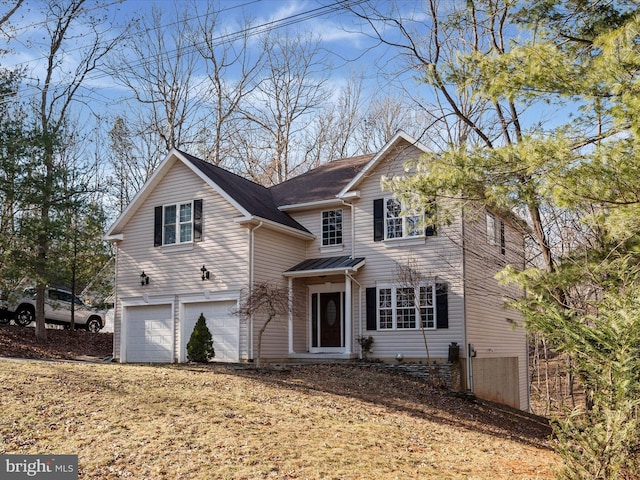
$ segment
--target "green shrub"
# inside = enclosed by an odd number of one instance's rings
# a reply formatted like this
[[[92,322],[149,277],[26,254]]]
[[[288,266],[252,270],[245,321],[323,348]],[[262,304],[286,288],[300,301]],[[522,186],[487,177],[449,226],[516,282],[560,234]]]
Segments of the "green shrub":
[[[206,320],[203,314],[201,313],[197,321],[187,346],[187,356],[188,360],[194,362],[205,363],[214,358],[215,354],[211,333],[206,324]]]

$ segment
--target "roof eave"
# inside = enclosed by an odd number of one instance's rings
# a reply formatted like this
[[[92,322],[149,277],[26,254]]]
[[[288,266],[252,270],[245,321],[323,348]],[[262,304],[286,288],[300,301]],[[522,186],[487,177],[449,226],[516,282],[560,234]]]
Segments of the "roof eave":
[[[328,207],[338,205],[342,204],[341,203],[340,199],[336,198],[331,199],[300,203],[283,205],[278,207],[278,209],[284,212],[289,212],[303,210],[318,208]]]
[[[342,198],[350,194],[352,189],[360,183],[360,182],[376,165],[390,150],[395,144],[402,140],[416,147],[426,153],[429,151],[423,144],[402,130],[399,130],[385,145],[365,166],[337,195],[338,198]]]
[[[153,187],[158,184],[168,169],[167,165],[172,164],[171,160],[180,158],[179,153],[174,147],[147,180],[140,190],[136,194],[127,206],[121,213],[106,233],[104,237],[110,237],[121,233],[123,228],[133,216],[137,210],[153,189]]]
[[[312,240],[316,238],[312,233],[303,231],[268,219],[256,216],[246,216],[244,217],[239,217],[234,219],[234,222],[241,225],[256,225],[264,224],[274,229],[282,231],[288,234],[304,240]]]

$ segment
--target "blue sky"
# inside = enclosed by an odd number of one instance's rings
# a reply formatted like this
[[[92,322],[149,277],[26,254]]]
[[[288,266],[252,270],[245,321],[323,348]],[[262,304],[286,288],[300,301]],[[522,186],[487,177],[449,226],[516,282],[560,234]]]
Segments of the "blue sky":
[[[372,89],[368,91],[370,96],[381,89],[388,92],[391,87],[381,75],[380,68],[390,68],[390,58],[384,58],[390,52],[383,47],[377,47],[374,40],[361,33],[361,27],[353,16],[343,11],[329,12],[327,8],[334,4],[336,0],[220,0],[218,3],[227,33],[236,31],[243,16],[247,15],[253,19],[253,24],[268,28],[275,25],[281,31],[311,33],[320,40],[333,67],[330,77],[336,91],[353,72],[363,72]],[[26,0],[25,4],[11,20],[15,28],[16,37],[10,44],[11,52],[4,57],[0,57],[0,65],[7,67],[24,67],[28,77],[35,82],[44,78],[45,61],[49,47],[45,29],[47,20],[40,11],[42,0]],[[177,18],[179,9],[187,5],[194,5],[200,13],[207,5],[207,0],[177,0],[125,0],[121,2],[113,1],[106,10],[100,9],[95,12],[105,14],[106,18],[118,28],[126,24],[127,20],[136,16],[148,16],[154,5],[163,11],[163,22],[169,24]],[[93,72],[85,82],[85,92],[93,102],[109,104],[111,100],[125,93],[104,73]],[[77,36],[72,47],[68,47],[63,61],[66,65],[63,69],[71,70],[82,51],[82,41],[90,37],[79,25],[74,32]],[[36,95],[37,89],[25,89],[23,95]],[[65,82],[63,76],[53,81]],[[135,36],[130,36],[128,41],[135,41]]]
[[[415,77],[419,71],[407,71],[400,77],[389,75],[402,67],[396,51],[373,40],[367,27],[351,13],[343,10],[330,11],[338,0],[218,0],[217,4],[222,20],[219,35],[227,35],[236,31],[244,16],[250,17],[255,25],[265,28],[277,27],[279,32],[299,32],[310,33],[319,39],[333,67],[330,72],[330,90],[337,95],[342,87],[353,74],[364,74],[365,83],[361,101],[364,106],[374,97],[401,96],[401,86],[415,95],[431,98],[429,88],[421,85]],[[0,66],[25,68],[30,84],[42,86],[45,62],[49,45],[46,33],[47,20],[41,12],[46,0],[25,0],[25,4],[12,19],[17,37],[9,44],[11,52],[0,59]],[[96,14],[103,14],[107,22],[114,25],[112,32],[118,32],[132,17],[147,18],[154,6],[162,10],[163,25],[169,28],[179,20],[179,12],[186,4],[191,8],[190,18],[196,18],[209,4],[208,0],[108,0],[106,9],[94,9]],[[119,111],[126,112],[130,101],[122,98],[131,94],[104,72],[92,72],[86,80],[78,96],[81,112],[77,118],[87,119],[105,112],[114,115]],[[82,45],[90,36],[86,25],[78,25],[73,33],[76,37],[66,50],[59,72],[72,71],[82,53]],[[424,5],[416,0],[401,0],[401,14],[419,19]],[[550,117],[546,109],[531,109],[528,119],[531,123],[542,121],[563,122],[567,115]],[[38,88],[26,86],[20,94],[27,99],[38,94]],[[53,79],[54,85],[64,85],[67,80],[64,73]],[[127,35],[127,42],[136,42],[136,37],[133,32]],[[95,0],[87,2],[88,9],[95,6]],[[389,5],[388,0],[374,0],[383,5]],[[126,50],[126,45],[120,48]]]

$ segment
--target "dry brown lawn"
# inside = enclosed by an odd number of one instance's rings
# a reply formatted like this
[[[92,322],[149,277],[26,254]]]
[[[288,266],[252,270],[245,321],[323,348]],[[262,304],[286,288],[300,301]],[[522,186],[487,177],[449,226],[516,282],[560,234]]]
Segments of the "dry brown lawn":
[[[549,448],[546,425],[488,405],[453,397],[399,373],[355,366],[300,366],[281,371],[260,372],[231,366],[158,366],[2,360],[0,364],[0,454],[78,454],[81,479],[290,479],[551,479],[559,461]]]

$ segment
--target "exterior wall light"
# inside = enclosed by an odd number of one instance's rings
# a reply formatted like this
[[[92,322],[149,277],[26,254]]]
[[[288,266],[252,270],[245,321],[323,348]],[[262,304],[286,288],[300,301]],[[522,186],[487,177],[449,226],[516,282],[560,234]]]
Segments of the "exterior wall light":
[[[149,284],[150,277],[148,275],[147,276],[143,270],[140,276],[141,284],[141,286],[144,286]]]
[[[209,280],[210,278],[210,273],[205,266],[204,264],[200,270],[202,272],[202,276],[201,277],[202,281]]]

